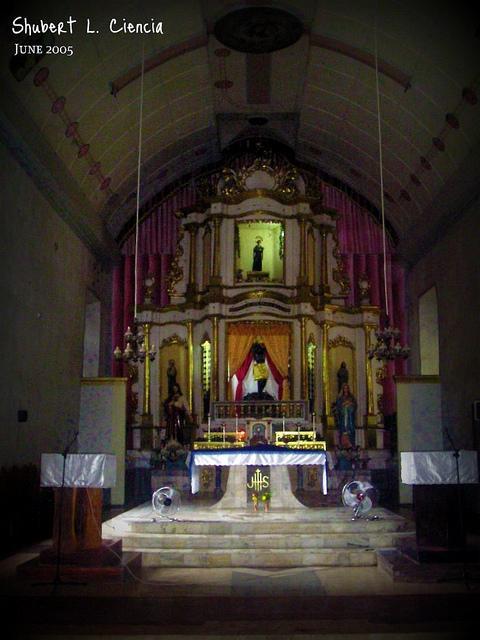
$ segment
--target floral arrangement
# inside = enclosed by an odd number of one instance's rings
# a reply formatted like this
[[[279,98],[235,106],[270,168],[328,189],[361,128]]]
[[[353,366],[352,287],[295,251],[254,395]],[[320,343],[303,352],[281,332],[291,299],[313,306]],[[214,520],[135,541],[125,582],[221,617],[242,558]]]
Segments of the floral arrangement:
[[[270,501],[272,496],[271,492],[269,491],[265,491],[267,492],[263,492],[261,496],[261,500],[264,502]]]
[[[171,462],[184,461],[186,457],[187,453],[181,444],[174,440],[170,440],[164,447],[157,452],[155,461],[159,466],[163,466],[167,462]]]

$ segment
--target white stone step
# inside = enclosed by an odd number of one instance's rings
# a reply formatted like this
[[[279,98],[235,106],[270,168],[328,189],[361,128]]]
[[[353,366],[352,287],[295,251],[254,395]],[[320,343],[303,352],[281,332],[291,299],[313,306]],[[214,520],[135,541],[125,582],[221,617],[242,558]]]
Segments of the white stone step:
[[[279,549],[274,551],[261,549],[239,550],[153,550],[140,548],[136,550],[142,552],[142,566],[147,567],[252,567],[275,567],[328,566],[344,567],[353,566],[375,566],[377,562],[375,550],[366,549],[319,549],[315,550],[295,549]]]
[[[165,550],[174,549],[179,550],[210,549],[214,550],[279,549],[287,550],[296,548],[301,549],[343,548],[348,550],[367,548],[387,548],[394,547],[397,539],[410,533],[385,532],[357,533],[312,533],[306,534],[298,532],[293,534],[277,533],[257,533],[244,535],[232,534],[201,534],[137,533],[127,533],[123,538],[123,545],[125,549],[158,549]]]
[[[195,534],[226,535],[246,535],[258,533],[265,533],[289,535],[301,533],[305,535],[311,534],[360,533],[368,533],[393,532],[406,530],[407,524],[403,518],[395,517],[369,521],[363,520],[352,521],[350,517],[334,520],[323,520],[312,522],[298,520],[282,521],[275,521],[267,515],[259,514],[258,518],[252,517],[249,521],[237,522],[216,520],[210,521],[167,521],[157,518],[156,522],[140,521],[128,521],[128,530],[135,533]]]

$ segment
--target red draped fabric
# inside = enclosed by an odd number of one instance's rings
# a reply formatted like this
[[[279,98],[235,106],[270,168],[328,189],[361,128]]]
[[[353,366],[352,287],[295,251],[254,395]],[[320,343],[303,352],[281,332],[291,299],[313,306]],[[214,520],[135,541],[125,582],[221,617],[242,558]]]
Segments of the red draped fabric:
[[[253,359],[253,355],[250,351],[242,364],[235,373],[238,382],[235,394],[235,401],[241,401],[243,397],[243,382],[248,372]],[[283,391],[283,378],[271,357],[269,355],[267,350],[266,355],[266,360],[274,379],[278,386],[279,401],[282,399]]]
[[[370,294],[370,302],[385,311],[383,251],[382,229],[369,212],[336,187],[322,183],[322,190],[325,206],[336,210],[340,215],[337,224],[339,247],[345,269],[349,277],[351,288],[347,304],[357,307],[360,303],[358,282],[361,276],[366,275],[371,285]],[[387,290],[389,306],[389,322],[401,330],[401,339],[405,344],[408,338],[407,334],[405,284],[405,268],[397,258],[393,244],[387,234],[386,242]],[[383,403],[385,416],[395,412],[395,387],[392,375],[401,375],[406,373],[406,360],[387,364],[388,375],[383,385]]]
[[[278,400],[282,400],[283,392],[283,378],[272,359],[269,355],[267,350],[266,355],[266,359],[271,372],[278,386]]]
[[[243,382],[247,374],[253,358],[251,350],[246,357],[244,361],[237,371],[235,372],[238,382],[235,395],[235,401],[241,401],[243,397]]]

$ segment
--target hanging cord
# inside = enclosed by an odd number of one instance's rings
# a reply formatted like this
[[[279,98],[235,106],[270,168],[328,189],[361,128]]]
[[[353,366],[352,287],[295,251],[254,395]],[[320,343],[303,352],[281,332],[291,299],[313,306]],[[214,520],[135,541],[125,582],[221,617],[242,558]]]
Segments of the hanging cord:
[[[381,211],[382,233],[383,255],[383,265],[384,287],[385,303],[386,321],[388,325],[389,311],[387,276],[386,241],[385,216],[384,190],[383,175],[382,133],[381,126],[380,101],[379,79],[378,66],[377,22],[377,17],[376,15],[374,26],[375,65],[376,94],[377,112],[378,137],[379,153],[380,190]]]
[[[145,55],[145,49],[143,43],[142,48],[141,79],[140,96],[139,125],[138,150],[137,183],[136,212],[135,237],[135,251],[134,274],[134,322],[136,322],[137,316],[138,281],[138,257],[139,227],[140,199],[141,168],[142,152],[143,120],[144,81]]]

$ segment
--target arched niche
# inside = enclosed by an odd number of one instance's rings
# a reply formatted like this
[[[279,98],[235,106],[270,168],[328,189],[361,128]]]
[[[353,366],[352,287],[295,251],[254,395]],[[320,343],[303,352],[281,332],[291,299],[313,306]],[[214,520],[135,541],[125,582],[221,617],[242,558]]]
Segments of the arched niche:
[[[330,396],[332,402],[335,401],[338,395],[338,387],[337,374],[342,362],[345,362],[349,373],[349,378],[348,383],[353,394],[357,397],[357,382],[355,346],[349,339],[341,335],[338,335],[328,341],[328,362],[329,374]]]

